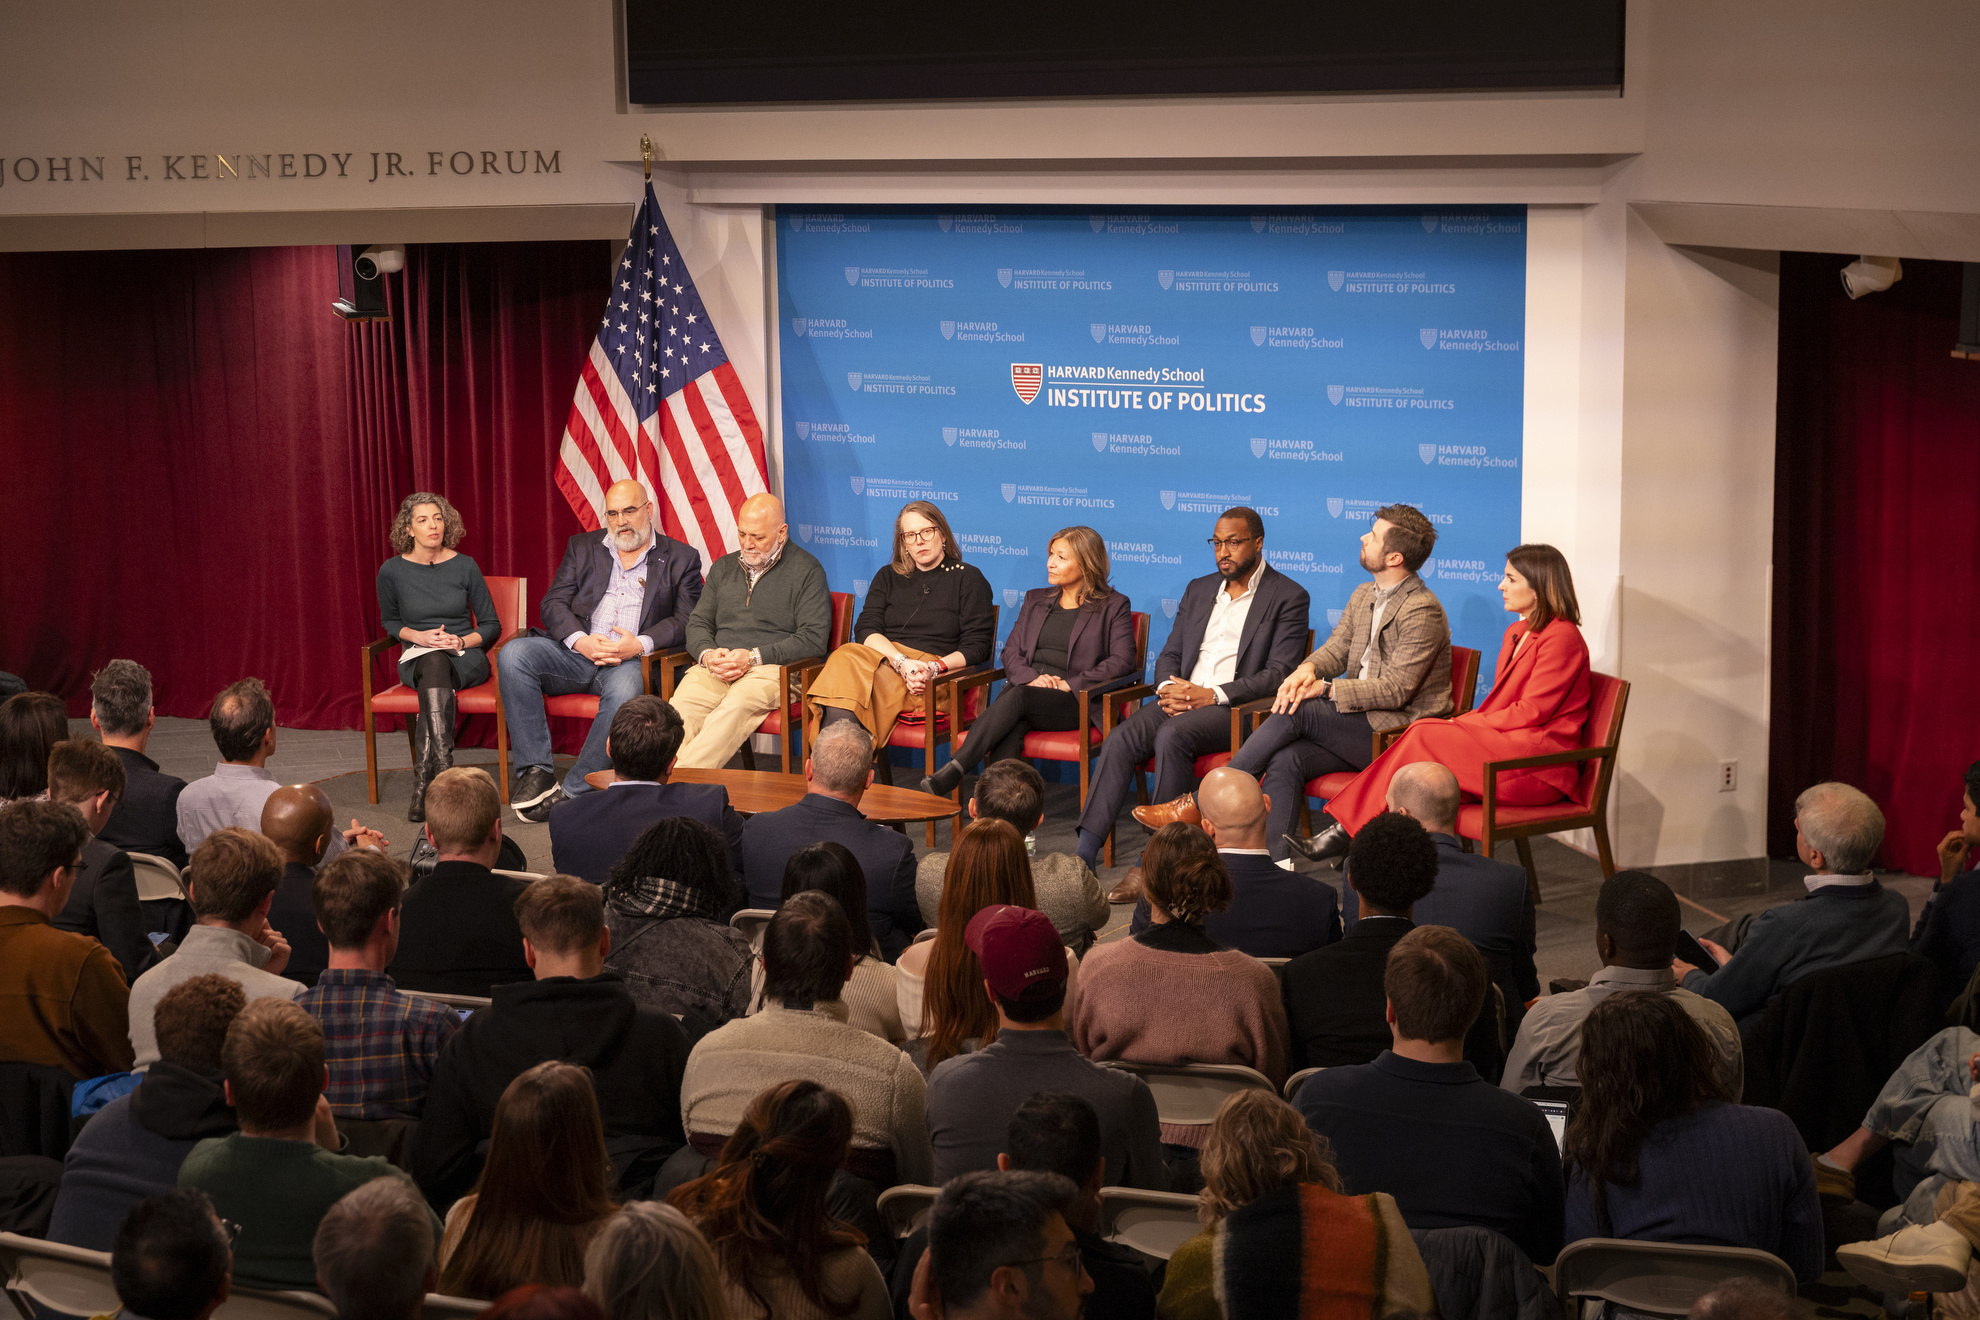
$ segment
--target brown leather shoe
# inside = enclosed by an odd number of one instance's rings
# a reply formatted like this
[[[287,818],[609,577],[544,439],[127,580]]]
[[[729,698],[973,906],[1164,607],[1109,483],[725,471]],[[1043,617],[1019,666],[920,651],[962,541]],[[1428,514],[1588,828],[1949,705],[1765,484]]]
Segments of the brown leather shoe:
[[[1132,812],[1133,818],[1152,832],[1170,823],[1181,821],[1193,824],[1200,824],[1201,816],[1194,802],[1193,795],[1187,794],[1166,803],[1135,807]]]
[[[1111,904],[1136,902],[1142,894],[1142,868],[1137,865],[1129,868],[1123,879],[1107,896],[1107,902]]]

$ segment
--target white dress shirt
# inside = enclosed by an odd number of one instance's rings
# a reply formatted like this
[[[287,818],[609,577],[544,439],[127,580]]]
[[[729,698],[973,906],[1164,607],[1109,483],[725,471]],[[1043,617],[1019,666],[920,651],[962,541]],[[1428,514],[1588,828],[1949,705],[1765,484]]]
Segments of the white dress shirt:
[[[1217,704],[1229,705],[1229,698],[1222,686],[1233,681],[1244,627],[1265,562],[1263,556],[1243,587],[1243,594],[1233,598],[1227,588],[1220,583],[1200,647],[1198,660],[1188,679],[1194,685],[1214,690]],[[1159,684],[1156,689],[1178,680],[1172,677]]]

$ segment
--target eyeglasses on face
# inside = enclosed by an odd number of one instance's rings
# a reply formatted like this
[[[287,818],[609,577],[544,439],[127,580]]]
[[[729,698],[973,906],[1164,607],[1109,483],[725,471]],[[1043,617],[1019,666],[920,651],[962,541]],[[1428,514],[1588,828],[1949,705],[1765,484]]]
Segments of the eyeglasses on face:
[[[1058,1255],[1008,1262],[1012,1265],[1024,1266],[1032,1264],[1057,1263],[1076,1273],[1083,1269],[1083,1259],[1081,1250],[1076,1242],[1070,1242]]]
[[[940,529],[933,527],[927,527],[919,529],[902,531],[902,536],[905,541],[912,544],[920,544],[932,540],[940,540]]]
[[[1206,543],[1215,550],[1221,551],[1230,550],[1234,551],[1253,541],[1261,538],[1247,535],[1243,537],[1221,539],[1213,537],[1208,539]]]

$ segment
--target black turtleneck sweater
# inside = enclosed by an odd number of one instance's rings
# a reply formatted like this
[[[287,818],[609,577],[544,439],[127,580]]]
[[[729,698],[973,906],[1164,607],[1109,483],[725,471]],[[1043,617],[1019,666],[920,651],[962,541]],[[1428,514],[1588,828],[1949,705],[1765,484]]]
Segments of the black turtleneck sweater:
[[[881,633],[898,647],[912,648],[937,656],[960,651],[967,667],[989,659],[994,641],[993,592],[981,572],[973,565],[946,560],[932,570],[913,569],[905,578],[889,564],[878,569],[871,581],[865,603],[854,625],[852,641],[861,643],[873,633]]]

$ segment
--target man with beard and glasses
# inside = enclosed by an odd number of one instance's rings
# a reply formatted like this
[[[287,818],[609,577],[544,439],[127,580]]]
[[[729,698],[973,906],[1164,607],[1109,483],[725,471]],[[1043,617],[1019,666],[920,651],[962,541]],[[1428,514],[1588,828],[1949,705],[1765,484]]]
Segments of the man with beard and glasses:
[[[1399,504],[1382,507],[1360,542],[1359,565],[1373,576],[1353,591],[1328,640],[1288,674],[1278,688],[1271,715],[1248,737],[1229,765],[1258,779],[1272,805],[1267,837],[1271,858],[1289,869],[1288,842],[1308,780],[1336,771],[1361,771],[1373,761],[1373,734],[1423,718],[1452,715],[1450,627],[1440,602],[1417,575],[1437,541],[1434,525],[1415,507]],[[1176,820],[1198,821],[1193,800],[1186,793],[1134,811],[1135,818],[1152,830]]]
[[[783,502],[765,492],[746,500],[736,515],[739,549],[717,560],[708,570],[706,586],[686,625],[686,646],[698,662],[681,677],[672,701],[684,724],[685,738],[675,760],[679,768],[720,768],[783,698],[778,689],[778,666],[804,657],[824,657],[831,637],[832,607],[822,564],[807,552],[789,543]]]
[[[584,532],[570,539],[561,565],[540,606],[544,627],[511,642],[500,654],[500,690],[517,765],[510,803],[525,820],[542,823],[556,803],[590,791],[584,777],[609,765],[605,743],[614,715],[622,703],[643,691],[640,656],[681,647],[686,637],[688,618],[703,591],[700,558],[695,548],[656,531],[653,505],[640,482],[623,479],[605,493],[606,532]],[[600,705],[577,761],[559,785],[554,774],[545,696],[581,693],[597,695]]]
[[[1155,665],[1155,702],[1147,702],[1111,733],[1102,749],[1078,830],[1078,854],[1090,866],[1097,867],[1100,851],[1138,768],[1154,758],[1156,801],[1166,802],[1190,791],[1197,756],[1232,750],[1230,706],[1274,694],[1307,646],[1309,592],[1265,563],[1263,524],[1258,512],[1242,505],[1223,512],[1210,539],[1217,571],[1189,582],[1176,613],[1175,624]],[[1109,897],[1110,902],[1132,901],[1139,893],[1137,867]]]

